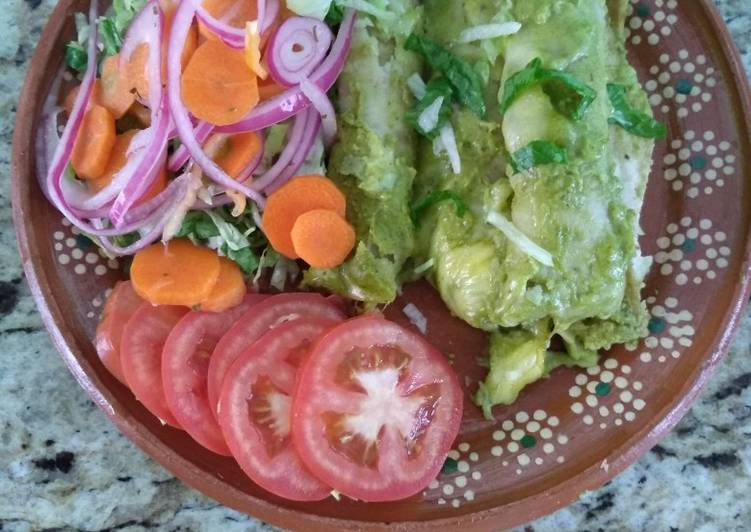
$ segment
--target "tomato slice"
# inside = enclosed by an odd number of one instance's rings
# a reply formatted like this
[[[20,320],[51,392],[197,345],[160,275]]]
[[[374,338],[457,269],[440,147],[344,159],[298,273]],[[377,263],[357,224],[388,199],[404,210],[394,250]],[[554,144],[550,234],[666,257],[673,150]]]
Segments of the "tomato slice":
[[[463,396],[457,377],[445,358],[420,336],[382,318],[370,316],[351,320],[335,327],[317,340],[301,370],[293,401],[292,435],[294,444],[303,462],[316,477],[347,496],[365,501],[387,501],[405,498],[418,493],[438,474],[458,432],[462,416]]]
[[[208,396],[212,410],[216,413],[222,384],[225,376],[231,365],[244,350],[269,330],[287,321],[303,317],[342,320],[346,317],[335,302],[315,293],[285,293],[270,297],[239,318],[219,342],[211,356],[208,375]]]
[[[188,311],[187,307],[177,306],[153,306],[149,303],[144,303],[136,311],[124,327],[121,344],[121,359],[124,376],[129,387],[138,400],[152,413],[165,423],[180,429],[180,425],[170,410],[166,402],[162,380],[162,353],[165,342],[173,328]]]
[[[248,294],[240,305],[220,313],[193,311],[184,316],[169,334],[162,353],[161,372],[166,401],[169,408],[183,429],[191,435],[198,443],[217,454],[229,456],[230,451],[225,442],[208,400],[207,381],[209,358],[219,340],[238,318],[253,306],[268,297],[260,294]]]
[[[293,446],[290,434],[290,409],[297,368],[317,337],[338,322],[330,320],[302,318],[282,324],[270,331],[241,354],[227,373],[220,398],[220,424],[227,443],[239,465],[252,480],[265,489],[287,499],[303,501],[321,500],[329,496],[331,488],[322,483],[305,468]]]
[[[133,314],[144,301],[134,290],[130,281],[121,281],[116,284],[108,298],[104,307],[102,319],[97,327],[95,341],[95,345],[99,358],[111,374],[124,384],[126,383],[122,368],[120,352],[120,345],[124,326]]]

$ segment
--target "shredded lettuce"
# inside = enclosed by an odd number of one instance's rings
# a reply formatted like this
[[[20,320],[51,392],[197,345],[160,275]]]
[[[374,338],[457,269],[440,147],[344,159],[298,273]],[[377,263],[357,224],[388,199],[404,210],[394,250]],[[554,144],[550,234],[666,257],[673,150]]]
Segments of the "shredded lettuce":
[[[323,20],[330,11],[332,4],[332,0],[287,0],[287,8],[299,16],[317,18],[315,19]]]

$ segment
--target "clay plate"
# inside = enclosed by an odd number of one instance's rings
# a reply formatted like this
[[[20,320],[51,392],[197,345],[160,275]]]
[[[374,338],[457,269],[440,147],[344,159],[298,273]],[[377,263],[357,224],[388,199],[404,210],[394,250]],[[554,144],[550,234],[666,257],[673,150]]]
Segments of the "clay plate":
[[[581,492],[597,488],[625,468],[666,434],[687,410],[723,356],[748,298],[751,177],[749,126],[751,107],[745,75],[728,33],[710,1],[634,0],[629,23],[629,50],[658,118],[669,124],[669,139],[658,144],[644,211],[642,246],[657,259],[644,294],[651,310],[650,335],[631,351],[621,347],[603,355],[599,366],[585,371],[559,369],[548,379],[529,387],[512,407],[495,409],[496,422],[486,421],[468,399],[483,371],[475,362],[485,349],[485,337],[449,316],[436,294],[426,285],[409,286],[403,294],[429,316],[429,339],[453,358],[467,388],[464,426],[441,476],[419,496],[395,503],[367,504],[346,500],[304,504],[281,500],[254,486],[232,461],[204,450],[182,432],[160,425],[100,364],[90,341],[107,291],[121,274],[121,265],[107,260],[78,235],[45,200],[36,182],[33,136],[38,127],[38,112],[62,57],[63,43],[73,36],[72,12],[85,8],[83,1],[62,0],[54,11],[34,55],[20,101],[13,145],[13,212],[24,269],[42,317],[62,357],[82,387],[128,437],[163,466],[190,485],[226,505],[280,526],[310,530],[421,528],[496,530],[527,522],[575,500]],[[404,321],[402,301],[389,307],[390,317]]]

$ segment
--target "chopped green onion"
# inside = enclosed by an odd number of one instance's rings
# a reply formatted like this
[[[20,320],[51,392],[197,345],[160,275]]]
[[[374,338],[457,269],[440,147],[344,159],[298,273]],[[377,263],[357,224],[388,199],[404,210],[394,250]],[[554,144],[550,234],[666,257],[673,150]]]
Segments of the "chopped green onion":
[[[564,164],[568,162],[568,155],[566,150],[549,141],[537,140],[511,154],[511,165],[515,172],[519,172],[530,169],[537,166],[547,164]]]
[[[657,121],[651,116],[632,108],[626,100],[627,87],[615,84],[608,84],[607,89],[608,95],[613,109],[608,120],[609,123],[617,125],[634,135],[645,138],[664,139],[667,134],[667,129],[665,125]]]
[[[432,192],[417,202],[412,208],[411,217],[415,225],[418,225],[420,220],[426,211],[435,204],[445,201],[453,201],[456,207],[456,212],[459,217],[463,217],[467,210],[467,206],[462,198],[452,191],[448,190],[440,190]]]

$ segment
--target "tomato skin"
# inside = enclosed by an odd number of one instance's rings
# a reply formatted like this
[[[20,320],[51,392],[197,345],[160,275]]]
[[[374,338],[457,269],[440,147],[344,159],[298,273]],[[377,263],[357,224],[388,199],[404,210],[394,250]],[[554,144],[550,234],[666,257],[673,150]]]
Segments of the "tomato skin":
[[[455,373],[445,357],[420,336],[378,316],[366,316],[350,320],[331,329],[317,340],[300,370],[292,405],[292,440],[303,462],[316,477],[349,497],[368,502],[399,500],[417,494],[437,476],[459,431],[463,407],[463,393]],[[341,364],[349,354],[357,350],[368,350],[378,346],[394,346],[410,356],[408,375],[392,388],[397,403],[378,412],[384,420],[377,444],[379,460],[375,468],[355,461],[333,448],[324,417],[332,412],[345,416],[356,416],[368,408],[369,394],[343,387],[335,380],[341,377]],[[422,436],[416,457],[408,458],[402,437],[389,417],[398,418],[402,399],[406,400],[427,387],[440,390],[432,415]],[[361,419],[367,425],[370,419],[367,412]]]
[[[329,496],[332,489],[312,475],[302,463],[292,443],[289,433],[291,414],[289,410],[290,397],[295,387],[296,368],[293,359],[299,356],[298,349],[305,349],[304,342],[311,342],[338,322],[330,320],[301,318],[283,324],[271,330],[241,354],[227,373],[220,398],[219,419],[225,439],[240,467],[258,485],[270,492],[290,500],[303,501],[318,501]]]
[[[105,304],[101,321],[97,327],[95,341],[95,345],[99,358],[110,373],[122,383],[127,384],[123,374],[120,351],[121,339],[125,325],[133,314],[144,301],[134,290],[130,281],[120,281],[114,287]]]
[[[270,329],[284,322],[301,317],[321,318],[335,320],[345,319],[344,313],[333,303],[319,294],[311,293],[282,293],[268,298],[241,316],[219,342],[211,356],[208,375],[208,398],[213,410],[216,414],[223,381],[228,370],[243,350],[256,341]]]
[[[121,345],[121,358],[124,376],[129,387],[138,400],[153,414],[165,423],[177,428],[182,428],[168,407],[164,393],[161,372],[163,346],[173,328],[189,310],[183,306],[153,306],[149,303],[144,303],[136,311],[124,327]]]
[[[208,356],[225,333],[240,316],[256,304],[264,300],[267,296],[256,294],[248,294],[241,304],[221,313],[194,311],[188,313],[178,322],[168,336],[162,354],[162,381],[167,405],[182,428],[197,442],[214,453],[230,457],[230,451],[225,442],[208,400],[207,379],[209,361]]]

